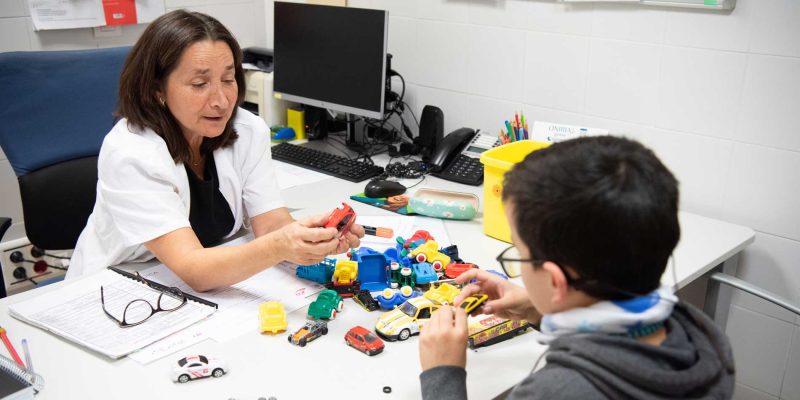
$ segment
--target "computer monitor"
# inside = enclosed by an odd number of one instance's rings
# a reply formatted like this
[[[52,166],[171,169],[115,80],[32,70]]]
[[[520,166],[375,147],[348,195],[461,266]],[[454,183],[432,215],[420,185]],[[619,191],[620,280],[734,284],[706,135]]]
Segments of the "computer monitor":
[[[327,109],[373,118],[383,118],[386,78],[386,61],[388,26],[388,11],[296,3],[274,2],[274,93],[280,98]]]

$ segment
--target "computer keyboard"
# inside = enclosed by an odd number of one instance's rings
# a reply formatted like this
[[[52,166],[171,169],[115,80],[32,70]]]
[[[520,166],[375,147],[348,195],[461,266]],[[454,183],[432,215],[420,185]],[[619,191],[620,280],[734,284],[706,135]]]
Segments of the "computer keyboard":
[[[382,174],[384,170],[382,167],[369,164],[364,162],[351,160],[345,157],[289,143],[282,143],[271,147],[273,159],[302,167],[353,182],[359,182]]]

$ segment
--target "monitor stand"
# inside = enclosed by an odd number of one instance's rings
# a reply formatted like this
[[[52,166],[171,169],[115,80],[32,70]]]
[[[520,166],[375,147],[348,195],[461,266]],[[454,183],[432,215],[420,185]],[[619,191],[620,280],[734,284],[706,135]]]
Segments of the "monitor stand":
[[[361,140],[357,140],[356,125],[356,119],[354,115],[350,113],[345,113],[346,129],[346,139],[345,143],[348,148],[359,152],[364,149],[363,138],[362,136]]]

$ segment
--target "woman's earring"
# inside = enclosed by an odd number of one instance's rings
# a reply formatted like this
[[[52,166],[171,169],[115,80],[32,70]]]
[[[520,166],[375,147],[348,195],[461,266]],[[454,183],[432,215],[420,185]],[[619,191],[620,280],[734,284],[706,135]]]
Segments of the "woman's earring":
[[[161,97],[159,97],[159,101],[162,107],[165,107],[165,102],[163,98]]]

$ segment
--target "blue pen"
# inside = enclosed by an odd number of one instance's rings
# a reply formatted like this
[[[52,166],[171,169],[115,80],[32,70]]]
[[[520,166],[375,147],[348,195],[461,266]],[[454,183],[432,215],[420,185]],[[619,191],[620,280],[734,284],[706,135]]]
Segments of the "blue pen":
[[[23,349],[26,362],[27,368],[30,372],[34,372],[29,350],[28,347],[27,340],[23,338],[21,341]]]

